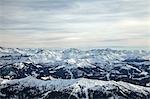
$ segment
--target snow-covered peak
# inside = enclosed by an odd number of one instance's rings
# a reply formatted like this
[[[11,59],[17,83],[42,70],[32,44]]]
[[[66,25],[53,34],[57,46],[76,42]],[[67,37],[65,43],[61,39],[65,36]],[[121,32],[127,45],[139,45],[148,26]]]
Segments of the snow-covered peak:
[[[35,94],[31,97],[35,97],[38,99],[43,98],[41,99],[45,99],[45,97],[51,97],[52,92],[62,92],[62,95],[66,93],[69,94],[68,97],[68,98],[72,95],[76,97],[76,99],[77,99],[80,97],[82,99],[88,99],[92,97],[95,99],[97,98],[95,97],[108,98],[118,98],[125,99],[126,97],[131,98],[135,98],[145,97],[145,99],[149,99],[148,98],[150,94],[150,88],[140,86],[136,85],[130,84],[123,82],[109,81],[93,80],[81,78],[77,79],[65,80],[59,79],[47,81],[39,80],[30,76],[29,77],[21,79],[7,80],[1,80],[1,85],[0,89],[3,90],[5,89],[8,92],[12,92],[10,91],[14,90],[19,93],[23,92],[22,94],[26,95],[26,93],[22,91],[25,89],[28,89],[28,92],[32,92],[29,94]],[[4,97],[8,95],[7,93],[2,92],[0,96],[3,96]],[[14,96],[12,95],[11,97],[18,97],[18,96],[14,91]],[[7,89],[8,86],[11,89]],[[38,91],[38,93],[35,92]],[[26,96],[29,97],[31,96]],[[58,96],[53,96],[56,97]],[[33,89],[34,87],[34,91]],[[91,92],[92,90],[92,94]],[[134,92],[134,96],[133,94]],[[14,87],[11,87],[12,86]],[[83,95],[84,94],[86,95]]]

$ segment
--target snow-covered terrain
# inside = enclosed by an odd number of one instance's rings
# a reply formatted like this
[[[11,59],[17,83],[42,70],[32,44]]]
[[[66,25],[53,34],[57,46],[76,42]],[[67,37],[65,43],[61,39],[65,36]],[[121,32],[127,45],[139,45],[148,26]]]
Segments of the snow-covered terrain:
[[[28,98],[32,98],[30,97],[37,99],[37,98],[50,99],[58,99],[56,98],[63,99],[90,99],[113,98],[117,99],[130,98],[135,99],[135,98],[139,99],[140,98],[148,99],[150,96],[150,88],[131,84],[120,81],[119,82],[113,81],[112,81],[92,80],[83,78],[75,79],[66,79],[68,80],[61,79],[45,81],[39,80],[30,76],[25,78],[12,80],[7,80],[1,79],[0,84],[1,82],[1,92],[0,94],[2,99],[3,97],[8,98],[13,97],[15,99],[20,99],[20,97],[21,97],[25,99]],[[10,93],[14,95],[12,96],[10,94]],[[62,93],[62,97],[61,95]]]
[[[10,48],[6,48],[0,47],[0,92],[0,98],[5,99],[39,99],[85,99],[114,99],[112,98],[119,99],[150,99],[150,51],[140,50],[121,50],[105,49],[101,49],[81,50],[73,48],[60,50],[36,49],[28,49]]]

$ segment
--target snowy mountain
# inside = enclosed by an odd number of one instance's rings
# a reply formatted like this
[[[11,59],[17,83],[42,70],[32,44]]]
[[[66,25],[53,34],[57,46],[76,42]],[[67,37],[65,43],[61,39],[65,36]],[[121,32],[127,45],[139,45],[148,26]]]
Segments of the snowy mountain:
[[[147,99],[150,97],[150,88],[131,84],[119,81],[120,82],[112,81],[93,80],[81,78],[77,79],[70,79],[66,80],[62,79],[53,80],[45,81],[39,80],[30,76],[25,78],[12,80],[7,80],[1,79],[1,92],[0,94],[1,98],[25,99],[35,99],[39,98],[46,99],[100,99],[104,98],[105,99],[107,98],[122,99],[126,98],[131,99],[138,99],[142,98]]]
[[[22,99],[56,99],[107,99],[111,98],[124,99],[135,99],[133,98],[142,99],[150,99],[150,51],[140,50],[122,50],[104,49],[100,49],[82,50],[73,48],[60,50],[38,49],[28,49],[10,48],[6,48],[0,47],[0,84],[1,82],[0,89],[1,90],[0,97],[3,99],[7,98]],[[63,97],[56,97],[61,96]]]

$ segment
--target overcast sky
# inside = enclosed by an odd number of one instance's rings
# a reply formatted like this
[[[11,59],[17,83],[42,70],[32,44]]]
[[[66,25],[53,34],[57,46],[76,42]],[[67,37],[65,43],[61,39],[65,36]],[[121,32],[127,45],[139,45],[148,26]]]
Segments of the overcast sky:
[[[9,47],[36,47],[51,48],[80,47],[128,47],[142,47],[140,48],[150,47],[150,4],[150,0],[0,0],[0,46]]]

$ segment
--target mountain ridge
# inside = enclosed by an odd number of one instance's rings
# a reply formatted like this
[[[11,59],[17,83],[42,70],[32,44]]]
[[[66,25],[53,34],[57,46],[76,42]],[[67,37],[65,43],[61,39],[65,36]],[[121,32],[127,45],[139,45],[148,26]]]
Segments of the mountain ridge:
[[[72,99],[96,99],[103,98],[107,99],[111,98],[126,99],[126,98],[131,99],[136,97],[140,99],[144,98],[146,99],[150,98],[150,51],[140,50],[122,50],[106,49],[102,49],[82,50],[73,48],[67,49],[62,50],[62,49],[53,50],[45,49],[35,49],[5,48],[0,48],[0,75],[1,81],[6,83],[0,83],[0,91],[1,89],[0,97],[5,99],[7,97],[8,99],[17,97],[19,99],[29,99],[34,96],[35,99],[42,97],[42,99],[46,99],[53,98],[59,99],[59,97],[54,97],[62,95],[64,99],[68,99],[69,96]],[[75,82],[80,82],[80,87],[84,90],[80,90],[74,97],[70,91],[72,92],[75,86],[71,87],[70,88],[70,84],[65,87],[63,91],[59,90],[51,90],[50,93],[38,89],[40,85],[34,86],[35,87],[29,86],[22,86],[23,90],[21,91],[17,89],[20,85],[24,79],[28,84],[28,81],[33,81],[33,83],[41,81],[45,83],[46,82],[61,81],[62,83],[66,81]],[[88,86],[85,87],[86,83],[85,82],[89,83],[94,84],[94,80],[96,82],[103,82],[108,83],[108,85],[100,86],[100,84],[95,85],[95,87],[99,85],[98,90],[89,89]],[[138,92],[133,90],[133,88],[129,88],[130,84],[134,86],[140,86],[141,90]],[[32,92],[36,93],[37,97],[32,94],[29,97],[25,95]],[[144,89],[146,89],[147,94],[144,94]],[[85,88],[87,91],[88,89],[88,93],[85,93]],[[44,84],[44,88],[48,88]],[[15,90],[13,94],[11,90]],[[117,83],[117,85],[114,85],[114,82]],[[21,81],[20,84],[16,82]],[[122,87],[125,83],[126,86]],[[7,91],[8,93],[3,96]],[[9,82],[15,82],[10,84]],[[106,90],[107,88],[111,90]],[[106,93],[104,91],[103,93],[104,89]]]

